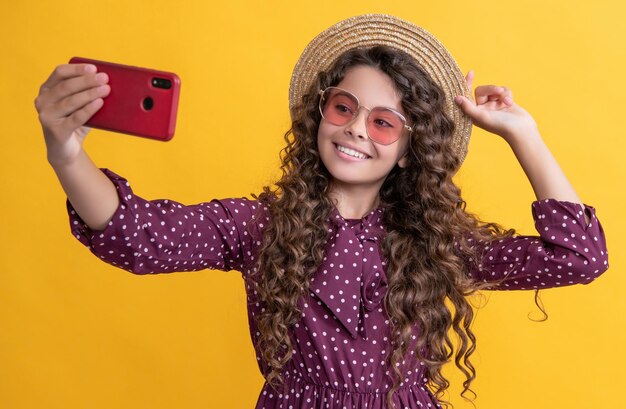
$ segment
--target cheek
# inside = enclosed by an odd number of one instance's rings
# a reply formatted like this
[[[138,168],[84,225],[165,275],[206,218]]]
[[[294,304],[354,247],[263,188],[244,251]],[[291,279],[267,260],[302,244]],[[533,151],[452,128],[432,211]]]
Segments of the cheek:
[[[319,142],[319,140],[329,136],[332,132],[332,125],[328,125],[323,121],[319,124],[317,136]]]
[[[326,165],[326,159],[330,152],[329,143],[330,137],[330,133],[328,129],[322,125],[319,126],[316,141],[316,147],[319,155],[322,162]]]
[[[332,136],[336,131],[336,127],[326,124],[325,125],[323,121],[318,128],[317,137],[317,144],[318,152],[329,151],[332,145],[330,142]]]
[[[401,143],[400,148],[398,152],[398,159],[402,158],[403,157],[408,154],[409,149],[410,139],[409,137],[403,137],[399,142]]]
[[[374,144],[378,158],[383,158],[388,161],[396,162],[402,158],[407,151],[407,147],[406,143],[402,144],[401,145],[399,141],[392,145],[383,146]]]

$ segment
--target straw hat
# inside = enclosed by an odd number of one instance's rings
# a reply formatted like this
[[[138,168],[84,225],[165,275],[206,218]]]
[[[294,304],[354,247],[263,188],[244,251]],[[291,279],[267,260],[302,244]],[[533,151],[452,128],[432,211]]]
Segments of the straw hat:
[[[445,94],[445,111],[455,124],[453,143],[462,163],[466,156],[472,125],[471,119],[454,103],[454,96],[463,95],[472,99],[464,77],[455,60],[440,42],[430,33],[412,23],[390,15],[380,14],[366,14],[353,17],[340,21],[319,34],[307,45],[296,64],[292,75],[289,92],[290,111],[293,119],[295,107],[314,80],[318,72],[327,70],[337,57],[346,50],[357,47],[364,47],[376,45],[385,45],[399,49],[411,55],[443,90]]]

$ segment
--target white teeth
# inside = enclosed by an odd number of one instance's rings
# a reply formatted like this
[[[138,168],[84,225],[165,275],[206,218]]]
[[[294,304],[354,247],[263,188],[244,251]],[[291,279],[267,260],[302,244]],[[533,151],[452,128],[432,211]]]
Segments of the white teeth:
[[[348,155],[358,158],[363,159],[367,159],[368,156],[365,155],[361,153],[351,149],[343,147],[344,146],[337,145],[337,149],[342,152]]]

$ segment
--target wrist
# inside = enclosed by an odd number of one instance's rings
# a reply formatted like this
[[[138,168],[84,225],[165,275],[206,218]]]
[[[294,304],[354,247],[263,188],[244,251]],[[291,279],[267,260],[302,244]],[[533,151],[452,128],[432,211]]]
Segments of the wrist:
[[[503,137],[513,149],[523,146],[531,144],[543,143],[543,139],[540,134],[538,128],[535,126],[527,128],[514,131]]]
[[[47,159],[49,164],[54,167],[63,167],[68,166],[76,162],[81,156],[85,154],[82,144],[80,142],[71,139],[64,142],[59,142],[52,138],[45,138]]]
[[[68,154],[67,152],[63,152],[63,154],[56,153],[54,149],[48,149],[47,154],[47,161],[55,170],[59,169],[72,167],[75,164],[80,161],[81,156],[86,154],[86,153],[81,146],[74,153]]]

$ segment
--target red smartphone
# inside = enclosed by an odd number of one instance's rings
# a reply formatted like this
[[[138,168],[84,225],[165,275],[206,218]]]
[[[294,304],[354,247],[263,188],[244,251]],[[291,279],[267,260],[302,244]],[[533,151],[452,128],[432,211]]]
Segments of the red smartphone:
[[[68,63],[88,63],[96,66],[98,72],[105,72],[109,78],[110,93],[105,97],[103,106],[86,122],[85,126],[163,141],[169,141],[173,137],[175,130],[181,81],[179,77],[173,73],[73,56]]]

